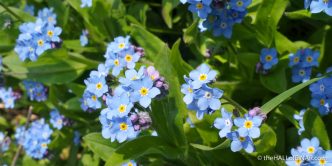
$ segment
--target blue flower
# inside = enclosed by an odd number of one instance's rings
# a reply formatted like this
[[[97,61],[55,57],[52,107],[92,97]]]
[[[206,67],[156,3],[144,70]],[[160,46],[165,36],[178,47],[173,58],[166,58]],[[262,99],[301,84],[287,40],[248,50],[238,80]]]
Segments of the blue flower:
[[[54,25],[48,25],[46,31],[48,41],[53,42],[60,42],[59,34],[60,35],[62,31],[63,30],[59,27],[54,27]]]
[[[6,88],[0,88],[0,98],[4,104],[4,107],[7,109],[13,109],[15,105],[15,102],[16,98],[12,90],[12,88],[4,89]]]
[[[98,66],[98,70],[96,71],[91,71],[90,76],[104,77],[108,76],[109,72],[109,68],[104,64],[99,64]]]
[[[258,116],[254,116],[252,117],[247,114],[243,117],[245,118],[238,118],[234,119],[234,124],[238,127],[238,132],[241,137],[245,137],[248,136],[252,138],[258,138],[260,135],[260,130],[259,128],[262,122],[262,118]]]
[[[215,24],[214,23],[213,31],[213,35],[215,36],[219,36],[223,35],[225,37],[229,39],[230,37],[231,39],[233,26],[234,24],[233,19],[229,18],[224,16],[217,20]]]
[[[218,89],[219,88],[211,88],[206,85],[203,85],[202,88],[195,92],[195,98],[198,99],[197,104],[198,108],[201,110],[205,110],[209,108],[209,109],[216,110],[220,109],[221,104],[220,99],[222,97],[223,93],[223,91]]]
[[[32,5],[26,5],[24,9],[24,11],[28,13],[32,16],[34,16],[34,11],[35,7]]]
[[[81,46],[86,46],[88,43],[88,39],[87,34],[88,36],[88,30],[83,30],[81,35],[80,38],[80,42]]]
[[[139,101],[139,104],[145,108],[147,108],[151,103],[151,99],[155,97],[160,94],[160,90],[158,88],[154,87],[153,88],[153,83],[151,79],[146,77],[141,80],[136,80],[131,86],[134,90],[134,91],[130,97],[132,102],[136,102]]]
[[[74,136],[73,141],[75,145],[79,145],[80,143],[80,139],[81,135],[79,131],[74,131]]]
[[[205,64],[201,64],[196,70],[191,71],[189,75],[192,80],[193,80],[192,85],[193,85],[193,89],[197,89],[201,88],[203,84],[209,83],[214,80],[217,74],[217,72],[213,70],[210,70],[209,66]]]
[[[112,69],[112,75],[114,76],[118,76],[125,66],[125,64],[124,59],[119,56],[118,54],[114,53],[110,53],[108,59],[107,57],[106,63],[105,65],[110,68]]]
[[[56,23],[56,15],[53,11],[53,8],[44,8],[40,10],[39,9],[37,17],[45,21],[49,24],[55,25]]]
[[[0,132],[0,152],[2,152],[2,153],[7,151],[9,148],[9,146],[11,142],[10,138],[6,136],[3,132]]]
[[[320,55],[320,52],[318,51],[314,51],[310,49],[305,49],[304,51],[303,62],[301,64],[303,68],[307,67],[311,67],[315,66],[317,67],[319,66],[318,59]]]
[[[30,128],[28,128],[24,135],[23,147],[27,154],[32,157],[38,159],[39,159],[43,158],[47,151],[47,146],[50,142],[50,138],[52,133],[53,133],[53,130],[51,130],[48,124],[46,124],[44,119],[40,119],[40,120],[32,122]]]
[[[331,97],[332,97],[332,78],[324,78],[310,85],[310,88],[309,88],[312,93],[312,95],[325,95]]]
[[[304,108],[303,110],[301,110],[299,114],[294,114],[294,116],[293,116],[295,120],[297,120],[299,124],[299,128],[300,127],[298,131],[298,135],[299,135],[303,134],[301,133],[305,131],[303,119],[303,117],[306,111]]]
[[[134,69],[129,70],[125,71],[125,78],[123,77],[119,78],[119,82],[124,86],[128,87],[134,82],[132,81],[138,80],[144,77],[144,73],[146,69],[145,68],[143,65],[139,70],[138,72]]]
[[[189,0],[190,5],[188,9],[193,13],[197,13],[199,17],[203,19],[207,18],[208,14],[211,13],[212,10],[210,6],[211,2],[211,0],[209,1],[203,1]]]
[[[193,81],[185,76],[184,78],[186,82],[186,84],[183,84],[181,87],[181,92],[185,95],[183,99],[183,100],[187,105],[191,103],[192,103],[193,99],[194,101],[194,96],[195,96],[193,87],[192,82]]]
[[[321,151],[321,147],[319,147],[319,140],[315,137],[311,139],[312,140],[306,139],[306,138],[301,141],[301,146],[306,156],[314,156],[320,149]]]
[[[80,5],[81,8],[88,7],[92,7],[92,0],[81,0],[81,7]]]
[[[310,80],[311,74],[311,68],[304,68],[298,67],[294,67],[292,70],[292,82],[296,83],[301,82],[305,82],[309,80]]]
[[[54,109],[50,112],[50,118],[51,116],[50,122],[53,126],[55,128],[60,130],[63,127],[64,123],[64,116],[60,114],[58,110]]]
[[[101,108],[101,103],[96,95],[88,91],[85,91],[83,95],[83,104],[85,107],[85,105],[89,107],[87,108],[97,109]],[[85,108],[84,106],[83,108]]]
[[[324,166],[328,166],[332,165],[332,151],[323,151],[322,153],[316,156],[317,159],[312,161],[311,163],[316,164],[314,165]]]
[[[233,10],[240,11],[240,12],[245,11],[247,7],[251,4],[251,0],[231,0],[230,3],[230,5]]]
[[[310,9],[311,13],[319,13],[323,11],[330,16],[332,16],[332,1],[326,0],[318,0],[316,1],[312,1],[310,5]]]
[[[108,91],[108,85],[107,87],[105,77],[100,77],[94,74],[90,74],[90,77],[86,80],[84,81],[87,86],[87,90],[92,93],[96,95],[97,97],[101,97],[102,95]]]
[[[128,69],[133,69],[135,67],[135,63],[140,59],[140,53],[136,52],[135,52],[133,48],[131,48],[124,50],[119,53],[120,57],[123,57],[123,60],[125,64]]]
[[[134,160],[130,160],[129,162],[122,164],[122,166],[137,166],[136,162]]]
[[[247,153],[251,153],[255,151],[255,148],[252,139],[248,136],[244,137],[240,137],[238,133],[239,132],[231,132],[227,134],[227,138],[231,140],[231,149],[233,152],[237,152],[241,150],[242,149],[244,149]]]
[[[234,23],[240,23],[242,22],[244,18],[247,13],[247,11],[243,11],[229,10],[228,12],[228,16],[229,14],[233,20]]]
[[[126,94],[124,94],[120,96],[116,96],[112,97],[108,96],[106,100],[108,107],[110,110],[107,114],[107,118],[110,119],[111,119],[116,116],[117,117],[124,117],[128,116],[128,114],[133,107],[133,103],[131,103],[128,95]]]
[[[25,81],[24,79],[23,84],[26,90],[28,96],[31,101],[37,101],[39,102],[47,100],[47,93],[48,89],[42,83],[26,80]]]
[[[113,142],[116,140],[120,143],[121,143],[129,139],[131,139],[135,138],[138,134],[140,132],[136,132],[133,127],[132,124],[131,120],[127,117],[119,118],[121,117],[115,117],[111,119],[108,119],[107,116],[107,112],[109,111],[102,111],[100,116],[99,118],[102,125],[102,136],[106,139],[111,139],[112,143]]]
[[[120,36],[114,39],[114,42],[112,42],[108,45],[107,50],[105,57],[107,57],[106,55],[110,53],[118,53],[122,51],[131,47],[132,46],[130,42],[129,43],[130,37],[128,36],[124,37]]]
[[[322,95],[314,95],[312,96],[311,105],[316,108],[317,108],[321,115],[326,115],[330,112],[329,108],[332,107],[332,98],[327,98],[326,96]]]
[[[214,120],[214,125],[217,129],[221,129],[220,130],[219,134],[220,138],[226,137],[229,132],[230,134],[233,124],[232,115],[233,114],[227,111],[223,108],[221,110],[222,116],[222,118],[216,118],[215,122]]]
[[[301,54],[302,56],[301,52],[304,50],[299,50],[294,54],[290,54],[289,59],[290,60],[289,65],[291,67],[299,65],[301,62]]]
[[[286,163],[289,166],[299,166],[303,165],[304,161],[305,163],[304,157],[302,153],[302,152],[299,151],[295,149],[291,149],[291,154],[292,156],[287,158]]]
[[[263,49],[262,49],[260,57],[260,61],[263,65],[264,70],[268,70],[272,68],[272,67],[278,63],[278,61],[277,52],[275,48],[267,49],[269,48],[265,48]]]
[[[25,131],[26,130],[24,126],[17,126],[15,130],[14,138],[15,138],[17,143],[21,145],[23,145],[24,141],[24,137]]]

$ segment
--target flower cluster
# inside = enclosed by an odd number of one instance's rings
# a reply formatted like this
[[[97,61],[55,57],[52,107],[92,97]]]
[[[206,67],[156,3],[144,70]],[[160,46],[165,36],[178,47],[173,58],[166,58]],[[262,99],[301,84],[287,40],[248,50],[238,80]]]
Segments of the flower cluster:
[[[257,74],[259,72],[263,73],[263,74],[268,72],[273,66],[277,64],[279,60],[278,61],[277,50],[274,48],[269,48],[271,49],[265,48],[261,50],[260,61],[256,66],[256,70]]]
[[[147,68],[142,65],[138,71],[134,69],[136,63],[142,55],[142,50],[132,45],[129,41],[129,37],[117,37],[114,41],[109,44],[105,55],[107,63],[98,65],[98,71],[92,71],[89,78],[84,81],[87,87],[81,100],[82,104],[82,108],[84,111],[102,108],[103,104],[107,107],[102,110],[99,118],[102,125],[102,136],[107,139],[111,139],[112,142],[116,140],[120,143],[128,139],[136,138],[140,131],[149,128],[152,122],[149,113],[145,111],[149,109],[153,99],[162,97],[166,95],[168,91],[168,86],[164,79],[155,68],[151,66]],[[124,68],[124,75],[117,80],[114,76],[118,76]]]
[[[227,38],[231,38],[232,34],[233,25],[237,23],[241,23],[247,13],[246,8],[251,4],[252,0],[231,0],[227,1],[225,0],[181,0],[182,3],[189,3],[189,9],[192,13],[196,13],[202,19],[203,19],[199,27],[201,31],[210,30],[212,31],[214,36],[220,36],[222,35]]]
[[[319,13],[323,11],[327,14],[327,15],[332,16],[332,1],[326,0],[304,0],[304,3],[305,9],[310,9],[310,12],[313,13]]]
[[[19,97],[15,94],[16,93],[12,91],[12,88],[4,89],[6,88],[0,87],[0,98],[3,103],[4,103],[4,107],[7,109],[10,108],[10,109],[14,108],[15,102],[18,98]]]
[[[196,115],[198,119],[202,119],[205,114],[211,114],[217,110],[220,109],[221,105],[220,99],[223,95],[223,91],[217,88],[212,88],[207,85],[211,83],[216,79],[217,71],[211,70],[207,64],[201,64],[198,68],[194,70],[189,73],[189,78],[184,76],[186,83],[181,86],[181,92],[185,95],[183,100],[187,105],[188,109],[196,111]]]
[[[28,155],[34,158],[39,159],[43,158],[46,153],[47,153],[48,145],[50,142],[50,138],[53,131],[45,121],[44,119],[40,119],[40,120],[32,122],[30,128],[29,127],[26,131],[23,127],[18,127],[19,131],[16,131],[15,137],[20,141],[17,142],[21,144]]]
[[[66,118],[62,115],[61,115],[57,109],[53,109],[50,113],[50,122],[53,126],[55,128],[59,130],[65,125]]]
[[[19,57],[23,62],[25,59],[29,59],[35,62],[41,54],[47,50],[52,48],[56,48],[61,41],[59,36],[63,30],[59,27],[55,27],[56,21],[56,16],[53,12],[53,9],[44,8],[38,12],[38,16],[36,22],[30,22],[20,25],[19,29],[21,33],[18,38],[16,42],[15,51],[19,56]]]
[[[300,127],[298,131],[298,135],[299,135],[303,134],[301,133],[305,131],[303,117],[306,111],[305,109],[302,109],[299,114],[296,114],[293,116],[296,121],[298,122],[299,126]]]
[[[301,165],[331,165],[332,163],[332,151],[326,151],[322,149],[319,145],[320,144],[319,140],[315,137],[310,140],[306,138],[301,141],[301,146],[291,149],[291,154],[292,156],[287,158],[286,163],[288,166]]]
[[[332,106],[332,77],[326,77],[328,78],[324,78],[310,85],[311,97],[312,97],[311,101],[311,105],[315,108],[317,108],[321,115],[326,115],[331,112]],[[327,73],[331,71],[327,70]]]
[[[246,152],[251,153],[255,151],[254,142],[253,144],[253,139],[258,138],[260,135],[260,127],[265,117],[266,119],[266,115],[261,112],[260,109],[253,109],[250,113],[246,114],[242,117],[234,117],[233,113],[226,111],[223,107],[221,110],[222,118],[217,118],[214,122],[214,126],[221,131],[219,133],[220,138],[224,138],[225,137],[231,140],[231,150],[234,152],[241,151],[239,150],[244,149]]]
[[[290,62],[289,61],[289,66],[292,67],[292,80],[294,83],[305,82],[309,80],[311,76],[312,67],[317,67],[319,66],[318,59],[320,55],[320,52],[318,51],[313,51],[312,49],[306,48],[304,49],[300,49],[294,54],[290,54],[289,58]]]
[[[37,101],[39,102],[47,100],[47,95],[48,89],[41,83],[32,81],[24,80],[23,83],[27,92],[27,94],[30,100],[33,101]]]
[[[9,146],[11,142],[10,138],[6,136],[3,132],[0,132],[0,152],[2,152],[2,153],[7,151],[9,148]]]
[[[80,38],[80,42],[81,46],[86,46],[88,43],[88,30],[83,30],[81,35]]]

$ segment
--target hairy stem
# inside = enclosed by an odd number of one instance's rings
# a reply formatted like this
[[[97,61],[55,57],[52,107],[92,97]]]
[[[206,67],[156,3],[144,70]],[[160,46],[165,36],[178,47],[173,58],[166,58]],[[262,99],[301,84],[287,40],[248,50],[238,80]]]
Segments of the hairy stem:
[[[242,113],[244,113],[249,112],[239,104],[230,98],[225,96],[224,94],[222,98],[228,101],[228,103],[232,105],[236,108]]]

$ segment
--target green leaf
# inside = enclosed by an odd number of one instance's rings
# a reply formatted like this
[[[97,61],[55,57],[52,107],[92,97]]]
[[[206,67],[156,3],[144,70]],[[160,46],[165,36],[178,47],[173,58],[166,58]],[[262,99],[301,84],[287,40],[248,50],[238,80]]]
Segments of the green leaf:
[[[179,49],[180,44],[181,40],[179,38],[174,44],[172,47],[171,51],[170,60],[171,58],[171,63],[173,66],[178,75],[178,79],[182,79],[184,75],[188,75],[191,70],[193,70],[193,68],[183,60]]]
[[[99,133],[91,133],[83,137],[83,139],[87,144],[90,149],[95,153],[99,155],[103,160],[107,161],[107,160],[112,154],[115,150],[114,148],[116,144],[112,144],[110,140],[108,139],[103,138],[101,134]]]
[[[291,12],[285,12],[286,17],[289,17],[287,18],[297,20],[301,19],[299,20],[307,19],[311,19],[325,21],[330,21],[332,20],[330,16],[329,16],[324,13],[313,14],[308,10],[302,9],[304,10],[299,10]]]
[[[172,28],[172,11],[179,3],[179,1],[177,0],[163,0],[162,3],[162,15],[164,19],[165,22],[169,28]]]
[[[284,67],[281,67],[277,68],[266,75],[260,75],[260,80],[263,86],[270,90],[271,91],[277,93],[281,93],[287,90],[287,83],[286,70]]]
[[[256,34],[259,41],[267,47],[270,47],[273,41],[276,30],[276,28],[280,19],[284,12],[288,4],[288,0],[263,0],[263,1],[259,8],[257,12],[257,15],[255,23],[256,29]]]
[[[308,112],[307,110],[303,118],[304,122],[304,126],[305,130],[303,134],[303,136],[308,138],[317,137],[320,141],[320,146],[322,146],[324,150],[325,149],[330,149],[330,144],[328,134],[324,123],[319,114],[315,111],[309,110]]]
[[[215,150],[228,148],[230,145],[230,140],[228,139],[226,140],[220,144],[215,147],[211,147],[203,145],[191,143],[190,145],[194,147],[195,148],[205,151],[208,151]]]
[[[268,125],[264,124],[260,127],[260,130],[261,134],[259,138],[254,142],[256,150],[256,152],[252,155],[262,154],[270,151],[274,149],[276,145],[277,141],[277,137],[274,131]]]
[[[262,106],[261,108],[264,113],[268,113],[278,106],[280,104],[286,100],[294,94],[302,89],[319,80],[325,77],[318,77],[320,78],[315,78],[308,81],[304,83],[302,83],[280,94],[269,101]]]
[[[183,39],[186,44],[191,44],[197,40],[198,34],[199,33],[198,28],[198,20],[197,20],[195,21],[194,21],[192,25],[191,25],[186,29],[185,30],[183,35]]]
[[[53,50],[46,51],[36,62],[21,62],[16,54],[12,52],[9,56],[7,56],[3,59],[3,63],[11,70],[8,74],[16,78],[21,79],[29,79],[45,83],[57,83],[59,84],[71,82],[81,75],[85,70],[91,67],[95,67],[93,65],[89,66],[76,61],[71,59],[77,59],[78,57],[70,58],[66,50],[62,49],[57,49]],[[79,56],[81,59],[83,58]]]
[[[141,156],[151,154],[156,154],[161,155],[167,158],[168,159],[181,159],[182,153],[182,152],[177,149],[170,146],[159,137],[149,136],[144,136],[122,144],[110,155],[108,157],[106,164],[106,166],[115,166],[120,165],[125,162],[129,160],[133,160],[136,159]]]
[[[278,109],[282,115],[286,117],[292,124],[298,128],[299,128],[299,126],[298,122],[294,119],[294,115],[299,113],[298,112],[298,111],[291,107],[292,106],[286,105],[281,105]]]

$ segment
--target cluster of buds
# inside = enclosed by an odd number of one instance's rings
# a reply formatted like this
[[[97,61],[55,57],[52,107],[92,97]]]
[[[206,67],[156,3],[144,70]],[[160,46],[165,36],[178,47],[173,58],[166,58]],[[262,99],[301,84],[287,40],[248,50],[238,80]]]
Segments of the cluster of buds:
[[[130,115],[130,119],[134,127],[135,131],[144,130],[148,129],[148,127],[149,129],[152,123],[152,120],[148,112],[139,112],[137,113],[133,113]]]

